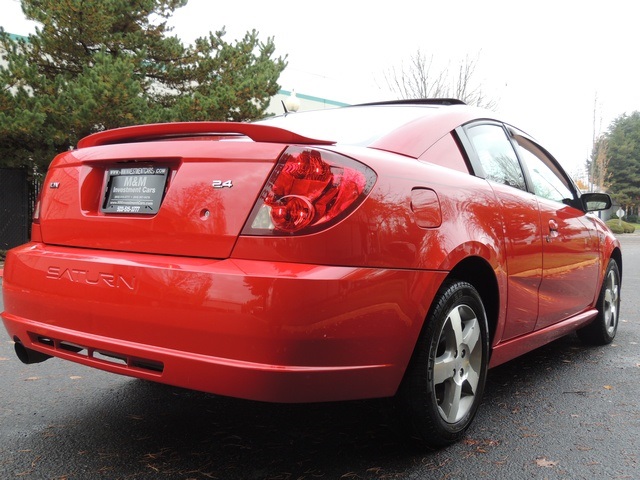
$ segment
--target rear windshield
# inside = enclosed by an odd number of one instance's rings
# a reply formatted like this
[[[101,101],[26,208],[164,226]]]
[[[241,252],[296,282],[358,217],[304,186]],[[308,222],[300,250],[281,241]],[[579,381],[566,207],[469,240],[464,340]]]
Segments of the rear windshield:
[[[381,105],[379,106],[357,106],[293,113],[276,117],[272,117],[255,122],[282,128],[310,138],[333,141],[340,144],[368,146],[383,136],[418,118],[435,114],[439,108],[430,106],[400,105]]]

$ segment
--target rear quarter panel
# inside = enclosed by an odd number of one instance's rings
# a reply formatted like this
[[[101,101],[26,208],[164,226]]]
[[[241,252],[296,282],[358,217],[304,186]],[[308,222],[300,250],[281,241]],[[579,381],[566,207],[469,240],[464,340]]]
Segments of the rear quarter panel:
[[[351,216],[328,230],[306,236],[240,236],[232,255],[235,258],[259,258],[269,260],[335,265],[432,270],[448,270],[469,255],[479,255],[499,271],[503,258],[503,239],[501,214],[492,191],[486,182],[468,174],[388,153],[362,149],[342,147],[332,150],[367,164],[377,172],[378,180],[368,198]],[[434,190],[438,199],[442,220],[441,225],[431,228],[420,227],[412,210],[412,191],[415,187]]]

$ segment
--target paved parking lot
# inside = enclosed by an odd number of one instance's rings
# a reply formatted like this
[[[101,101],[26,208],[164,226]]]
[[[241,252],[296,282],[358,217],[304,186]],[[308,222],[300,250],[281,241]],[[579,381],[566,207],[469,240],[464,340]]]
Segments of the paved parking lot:
[[[13,346],[3,330],[0,339],[0,479],[138,479],[153,478],[200,479],[376,479],[543,478],[548,479],[639,478],[640,416],[640,235],[622,236],[624,254],[622,321],[614,345],[587,349],[572,335],[491,371],[483,405],[465,441],[440,451],[426,451],[398,436],[387,400],[307,405],[276,405],[236,400],[163,386],[109,374],[55,359],[36,365],[21,365],[13,353]]]

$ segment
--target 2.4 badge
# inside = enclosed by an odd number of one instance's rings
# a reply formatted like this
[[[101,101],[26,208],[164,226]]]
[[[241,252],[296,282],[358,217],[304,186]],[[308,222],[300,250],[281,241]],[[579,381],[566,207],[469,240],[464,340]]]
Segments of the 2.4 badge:
[[[233,187],[233,185],[232,180],[228,180],[222,181],[224,180],[213,180],[212,185],[213,188],[229,188]]]

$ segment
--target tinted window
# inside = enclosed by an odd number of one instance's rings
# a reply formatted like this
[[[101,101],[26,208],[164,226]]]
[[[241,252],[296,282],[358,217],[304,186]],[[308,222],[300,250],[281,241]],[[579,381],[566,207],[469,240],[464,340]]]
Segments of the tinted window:
[[[573,199],[574,195],[570,183],[549,157],[534,143],[522,136],[517,135],[513,137],[517,143],[518,153],[527,167],[531,178],[535,195],[551,200],[561,202],[566,199]]]
[[[467,134],[475,150],[481,165],[484,171],[486,179],[502,184],[508,185],[519,189],[526,190],[526,186],[523,173],[517,157],[511,143],[502,127],[497,125],[478,125],[467,129]]]

